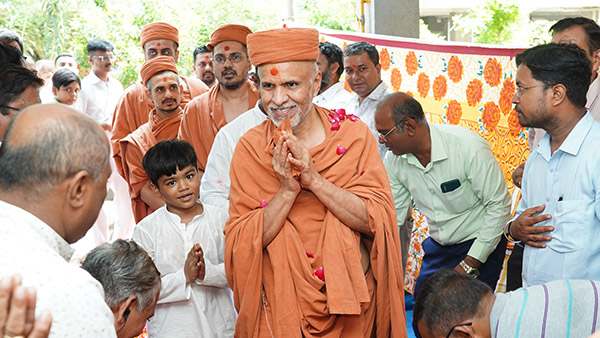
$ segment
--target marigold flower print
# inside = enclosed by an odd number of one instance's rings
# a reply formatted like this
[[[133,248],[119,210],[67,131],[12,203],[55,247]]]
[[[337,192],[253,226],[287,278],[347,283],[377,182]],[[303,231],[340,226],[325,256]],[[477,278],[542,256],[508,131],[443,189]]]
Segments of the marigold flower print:
[[[466,91],[467,102],[469,106],[474,106],[480,102],[483,94],[483,85],[481,81],[477,79],[473,79],[468,85]]]
[[[433,92],[434,98],[435,100],[439,101],[446,95],[447,89],[447,82],[446,78],[442,75],[438,75],[440,76],[436,77],[433,83]]]
[[[389,52],[386,48],[383,48],[379,54],[380,63],[383,70],[386,71],[390,68],[391,62],[391,58]]]
[[[483,75],[486,83],[492,87],[496,87],[500,84],[502,73],[502,67],[495,58],[489,58],[484,67]]]
[[[458,124],[462,116],[462,107],[460,103],[458,101],[454,100],[450,100],[447,105],[446,112],[446,118],[449,124],[456,125]]]
[[[392,69],[391,78],[391,84],[394,91],[399,91],[402,82],[402,78],[401,73],[397,68],[393,68],[395,69]]]
[[[481,117],[482,122],[488,132],[490,132],[495,129],[500,119],[500,108],[493,102],[488,102],[484,105]]]
[[[455,83],[457,83],[461,81],[463,73],[463,67],[462,63],[458,57],[456,56],[452,56],[448,62],[447,67],[448,78],[454,82]]]
[[[431,86],[429,78],[425,73],[420,73],[418,77],[417,85],[417,89],[421,97],[423,98],[427,97],[428,94]]]
[[[405,59],[405,64],[406,70],[409,75],[413,75],[417,72],[418,68],[418,61],[416,56],[414,52],[410,51],[407,55]]]

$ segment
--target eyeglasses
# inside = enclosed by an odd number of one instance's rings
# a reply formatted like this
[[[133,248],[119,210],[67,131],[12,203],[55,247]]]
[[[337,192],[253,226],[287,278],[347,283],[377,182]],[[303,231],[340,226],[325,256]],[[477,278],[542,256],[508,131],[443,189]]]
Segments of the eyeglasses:
[[[218,55],[213,58],[213,62],[217,64],[224,64],[228,58],[232,63],[238,63],[242,61],[243,57],[243,55],[238,53],[233,53],[235,54],[231,54],[229,57],[226,57],[222,55]]]
[[[393,128],[388,131],[384,134],[383,134],[379,132],[378,133],[379,138],[385,142],[387,142],[387,138],[385,138],[393,132],[393,131],[397,129],[397,126],[394,126]]]
[[[463,326],[472,326],[472,322],[467,322],[469,323],[463,323],[455,325],[451,328],[446,336],[446,338],[449,338],[452,334],[454,330],[458,327]]]
[[[7,109],[11,109],[17,112],[17,113],[21,111],[24,108],[17,108],[7,105],[1,105],[0,107],[7,108]]]
[[[550,86],[546,85],[535,85],[533,86],[529,86],[525,87],[519,86],[516,87],[516,91],[515,92],[518,97],[520,97],[522,96],[524,91],[528,89],[539,87],[549,88],[548,87]]]
[[[99,59],[103,62],[113,61],[115,58],[115,56],[111,55],[110,56],[100,55],[93,55],[90,57],[94,58]]]

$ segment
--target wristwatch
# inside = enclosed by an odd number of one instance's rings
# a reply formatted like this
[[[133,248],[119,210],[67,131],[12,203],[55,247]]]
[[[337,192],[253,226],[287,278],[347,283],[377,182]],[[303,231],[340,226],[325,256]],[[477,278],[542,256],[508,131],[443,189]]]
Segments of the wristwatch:
[[[470,266],[464,262],[464,260],[460,262],[460,266],[465,270],[466,274],[472,277],[472,278],[476,278],[478,277],[480,273],[478,269]]]

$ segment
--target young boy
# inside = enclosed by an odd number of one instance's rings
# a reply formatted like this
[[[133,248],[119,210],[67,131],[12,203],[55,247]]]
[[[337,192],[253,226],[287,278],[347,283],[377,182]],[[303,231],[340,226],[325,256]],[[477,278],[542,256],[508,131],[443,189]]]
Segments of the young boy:
[[[77,100],[80,91],[81,83],[80,78],[74,73],[69,70],[65,69],[61,69],[56,71],[52,77],[52,81],[53,85],[52,90],[54,97],[53,102],[57,103],[61,103],[70,106],[74,105]]]
[[[166,205],[158,209],[137,224],[132,239],[145,249],[153,259],[161,275],[162,285],[154,316],[147,323],[148,337],[233,337],[236,316],[226,278],[224,264],[224,251],[225,243],[223,227],[228,217],[227,212],[219,208],[201,204],[199,200],[199,191],[200,179],[197,168],[197,157],[193,148],[188,142],[174,139],[159,142],[147,151],[143,158],[142,165],[149,178],[151,189],[164,198]]]

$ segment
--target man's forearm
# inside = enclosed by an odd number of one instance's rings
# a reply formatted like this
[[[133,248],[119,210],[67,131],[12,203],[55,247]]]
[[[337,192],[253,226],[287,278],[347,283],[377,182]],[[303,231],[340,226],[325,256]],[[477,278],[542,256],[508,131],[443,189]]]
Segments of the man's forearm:
[[[273,198],[264,209],[263,222],[263,248],[267,246],[276,236],[280,232],[298,194],[296,193],[282,189],[280,189],[274,196]]]
[[[319,175],[311,186],[310,189],[329,211],[331,211],[340,221],[353,230],[360,232],[369,236],[373,235],[369,225],[368,213],[365,201],[348,190],[341,188],[328,181]]]

